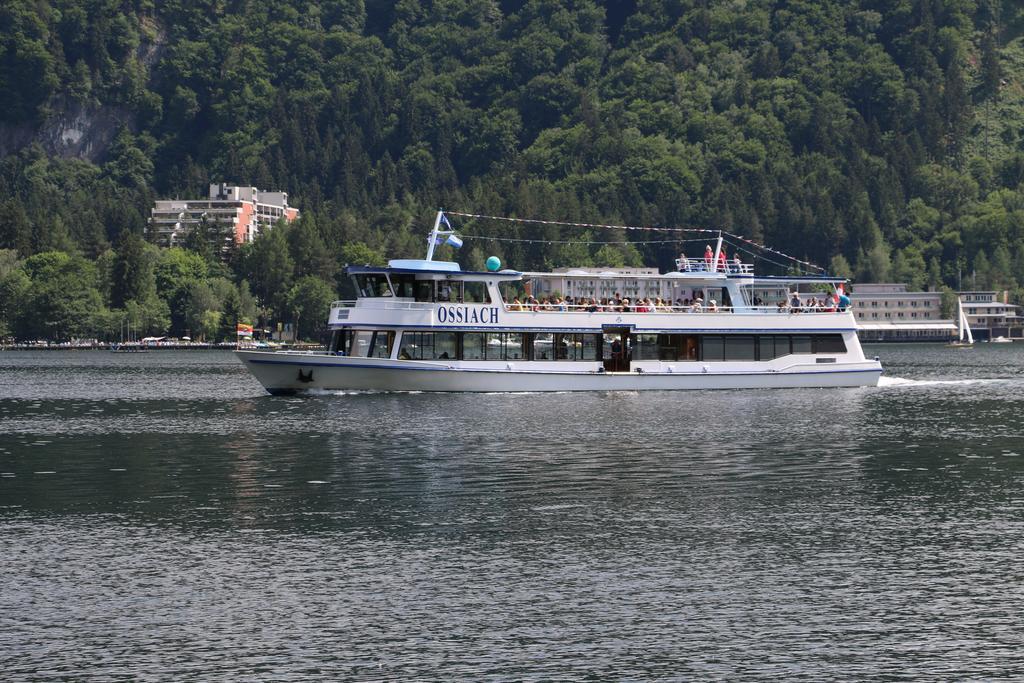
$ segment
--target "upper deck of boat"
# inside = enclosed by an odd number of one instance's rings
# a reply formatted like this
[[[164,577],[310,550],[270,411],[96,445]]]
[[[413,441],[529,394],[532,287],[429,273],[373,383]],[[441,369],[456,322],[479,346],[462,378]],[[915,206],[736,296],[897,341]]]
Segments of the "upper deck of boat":
[[[581,314],[704,314],[843,314],[833,297],[835,287],[845,279],[826,276],[754,276],[752,264],[735,262],[715,264],[706,259],[677,259],[677,270],[662,274],[653,269],[603,270],[570,269],[563,272],[463,271],[457,263],[427,260],[391,260],[387,266],[350,266],[346,269],[356,284],[358,299],[334,302],[332,308],[389,311],[395,314],[433,311],[451,305],[496,307],[507,313],[539,314],[550,313],[567,314],[567,321]],[[354,320],[349,315],[332,313],[331,323]]]

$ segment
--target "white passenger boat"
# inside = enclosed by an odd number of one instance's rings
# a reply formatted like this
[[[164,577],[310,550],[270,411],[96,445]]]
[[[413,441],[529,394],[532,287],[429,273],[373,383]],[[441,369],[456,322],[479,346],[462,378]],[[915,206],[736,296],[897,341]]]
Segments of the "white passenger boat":
[[[348,266],[358,294],[355,300],[334,302],[330,314],[331,343],[324,353],[237,351],[238,356],[271,395],[313,390],[508,392],[722,389],[874,386],[883,372],[879,360],[864,358],[852,312],[839,304],[844,279],[820,276],[755,277],[750,263],[723,262],[721,237],[711,258],[677,260],[677,271],[661,274],[574,270],[550,274],[509,270],[465,271],[456,263],[432,260],[434,245],[444,239],[461,244],[451,231],[439,230],[443,217],[440,212],[430,236],[426,260],[391,260],[386,267]],[[552,292],[552,302],[536,298],[542,292]]]

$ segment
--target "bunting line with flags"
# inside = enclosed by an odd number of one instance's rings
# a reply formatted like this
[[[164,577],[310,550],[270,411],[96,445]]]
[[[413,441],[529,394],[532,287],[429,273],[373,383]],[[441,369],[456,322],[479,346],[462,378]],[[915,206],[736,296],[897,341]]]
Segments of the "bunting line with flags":
[[[618,229],[630,231],[638,231],[672,233],[685,233],[709,235],[722,235],[765,252],[773,254],[792,262],[823,273],[825,269],[811,262],[794,257],[738,235],[719,230],[704,228],[690,228],[601,224],[561,221],[495,216],[452,211],[447,211],[448,214],[465,218],[569,227],[605,229]],[[444,222],[450,226],[446,217],[442,215]],[[545,240],[533,240],[540,243]]]

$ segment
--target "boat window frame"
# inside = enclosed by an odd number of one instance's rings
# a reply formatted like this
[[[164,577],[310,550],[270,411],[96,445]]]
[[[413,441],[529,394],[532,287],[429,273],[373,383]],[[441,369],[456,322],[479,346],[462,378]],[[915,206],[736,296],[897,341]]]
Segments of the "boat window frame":
[[[394,298],[394,291],[389,277],[387,273],[382,273],[370,272],[368,273],[354,273],[350,275],[358,298]],[[367,280],[372,279],[377,280],[383,277],[383,283],[387,288],[387,294],[367,294],[368,289],[360,284],[360,279]]]

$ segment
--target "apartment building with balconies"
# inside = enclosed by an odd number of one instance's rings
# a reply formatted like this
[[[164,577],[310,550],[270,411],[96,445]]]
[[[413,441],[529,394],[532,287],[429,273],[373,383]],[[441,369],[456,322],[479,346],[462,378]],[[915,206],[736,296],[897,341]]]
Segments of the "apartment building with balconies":
[[[190,199],[156,200],[148,222],[148,230],[151,238],[158,244],[169,247],[181,244],[189,234],[202,224],[214,234],[219,234],[227,247],[233,244],[241,244],[253,241],[261,230],[269,228],[281,219],[290,222],[299,217],[298,209],[289,206],[287,192],[261,191],[254,187],[232,186],[222,183],[210,185],[208,198],[202,199]]]

